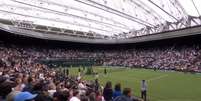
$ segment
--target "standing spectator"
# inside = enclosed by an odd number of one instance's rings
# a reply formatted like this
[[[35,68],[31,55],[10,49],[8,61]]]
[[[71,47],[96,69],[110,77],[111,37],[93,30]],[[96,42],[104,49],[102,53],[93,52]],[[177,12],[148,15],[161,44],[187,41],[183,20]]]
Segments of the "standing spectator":
[[[95,91],[99,91],[100,85],[98,79],[95,79]]]
[[[81,70],[82,69],[78,68],[78,74],[79,72],[78,76],[79,75],[81,74]]]
[[[105,76],[107,73],[107,69],[105,67],[104,72]]]
[[[69,69],[67,67],[66,71],[66,75],[69,76]]]
[[[103,89],[103,94],[105,101],[112,101],[113,90],[112,89],[112,83],[109,81],[108,81],[105,86],[104,91]]]
[[[141,98],[145,100],[144,101],[148,100],[147,99],[147,84],[145,80],[142,80],[141,89]]]
[[[114,92],[113,95],[114,100],[115,98],[122,95],[121,88],[121,84],[119,83],[118,82],[115,86]]]

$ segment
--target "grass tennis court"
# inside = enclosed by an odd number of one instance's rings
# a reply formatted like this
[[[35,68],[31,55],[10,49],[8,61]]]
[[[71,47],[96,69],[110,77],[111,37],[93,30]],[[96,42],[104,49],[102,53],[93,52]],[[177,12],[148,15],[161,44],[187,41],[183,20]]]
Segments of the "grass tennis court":
[[[201,74],[192,74],[188,73],[186,74],[179,72],[171,72],[157,71],[141,69],[135,69],[115,68],[107,68],[108,74],[106,75],[102,74],[104,73],[104,68],[96,67],[94,67],[94,71],[98,72],[99,74],[99,80],[103,86],[108,81],[112,81],[113,85],[117,83],[121,83],[122,84],[122,88],[124,87],[128,87],[132,88],[134,95],[138,96],[139,98],[140,94],[140,84],[142,79],[144,79],[148,81],[148,97],[150,101],[201,101]],[[71,68],[70,71],[70,75],[74,75],[78,73],[78,68]],[[94,76],[90,75],[87,75],[83,77],[87,80],[91,80],[95,79]]]

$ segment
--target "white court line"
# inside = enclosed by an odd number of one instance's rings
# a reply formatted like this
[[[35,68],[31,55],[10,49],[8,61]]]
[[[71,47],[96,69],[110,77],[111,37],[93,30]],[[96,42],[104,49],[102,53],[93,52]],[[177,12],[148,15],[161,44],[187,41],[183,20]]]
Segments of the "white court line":
[[[169,75],[165,74],[167,75],[161,75],[161,76],[149,79],[146,81],[152,81],[156,80],[167,77]]]

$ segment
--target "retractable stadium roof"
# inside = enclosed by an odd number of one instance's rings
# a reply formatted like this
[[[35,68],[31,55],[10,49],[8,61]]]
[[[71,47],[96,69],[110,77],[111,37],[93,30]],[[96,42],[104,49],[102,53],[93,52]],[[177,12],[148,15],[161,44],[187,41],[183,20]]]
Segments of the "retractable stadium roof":
[[[47,29],[51,27],[61,29],[61,31],[71,30],[73,34],[75,32],[91,33],[102,36],[117,38],[126,38],[144,35],[166,31],[179,29],[188,27],[192,26],[196,26],[201,24],[201,0],[0,0],[0,19],[8,20],[11,21],[15,24],[21,21],[34,25],[30,28],[36,28],[36,26],[48,26]]]

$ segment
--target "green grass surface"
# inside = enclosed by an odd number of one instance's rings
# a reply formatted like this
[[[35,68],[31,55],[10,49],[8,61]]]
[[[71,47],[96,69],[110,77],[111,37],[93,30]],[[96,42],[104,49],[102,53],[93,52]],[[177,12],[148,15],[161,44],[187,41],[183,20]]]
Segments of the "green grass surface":
[[[99,80],[103,86],[108,81],[112,81],[113,85],[117,83],[121,83],[122,84],[122,88],[124,87],[128,87],[132,88],[134,95],[139,97],[140,95],[140,84],[142,79],[144,79],[148,81],[148,95],[149,101],[201,101],[201,74],[186,74],[178,72],[166,72],[149,70],[141,69],[128,69],[122,68],[124,69],[116,68],[107,68],[108,74],[106,75],[102,74],[104,73],[104,68],[96,67],[95,66],[95,71],[99,73]],[[76,75],[78,71],[78,68],[71,68],[70,71],[71,75]],[[94,76],[90,75],[86,75],[85,77],[84,75],[84,79],[89,80],[95,80]]]

